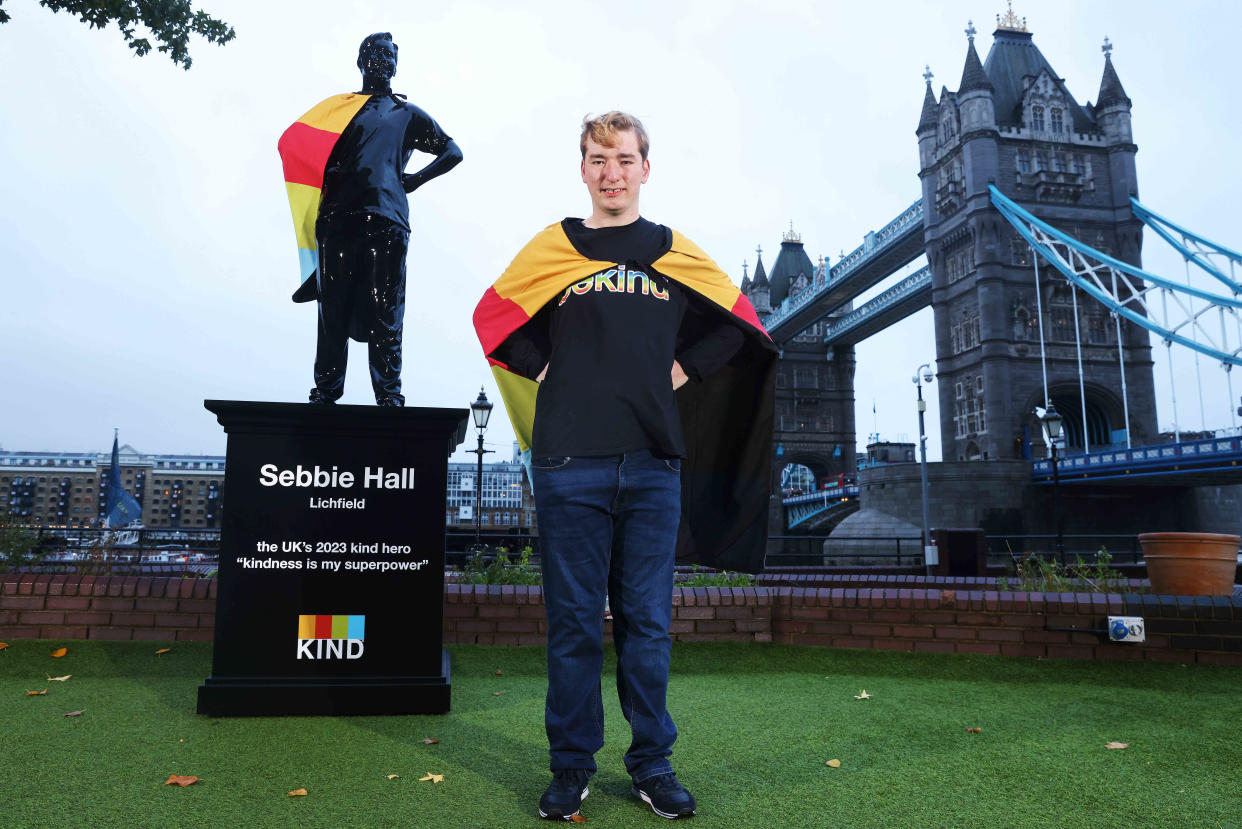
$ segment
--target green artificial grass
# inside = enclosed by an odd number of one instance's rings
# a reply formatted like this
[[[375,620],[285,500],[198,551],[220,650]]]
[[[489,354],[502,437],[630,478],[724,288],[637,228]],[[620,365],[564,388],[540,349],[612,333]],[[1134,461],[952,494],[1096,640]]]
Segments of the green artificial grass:
[[[672,760],[698,801],[700,827],[1242,827],[1242,669],[1209,666],[1034,660],[839,650],[767,644],[675,644],[669,704],[681,732]],[[214,719],[195,715],[196,687],[210,671],[210,645],[16,640],[0,653],[0,826],[249,827],[538,827],[535,806],[549,778],[543,730],[544,656],[543,649],[453,646],[453,711],[446,716]],[[610,661],[604,678],[607,738],[582,814],[596,827],[653,827],[668,825],[632,798],[620,759],[629,737],[612,689]],[[172,773],[202,778],[188,788],[162,785]],[[418,781],[428,771],[445,775],[442,784]],[[1130,744],[1124,751],[1104,748],[1111,740]],[[47,682],[48,675],[73,674],[67,682]],[[62,644],[69,648],[63,659],[49,657]],[[24,691],[45,689],[47,696],[25,697]],[[307,797],[286,796],[304,786]],[[872,699],[854,699],[864,687]]]

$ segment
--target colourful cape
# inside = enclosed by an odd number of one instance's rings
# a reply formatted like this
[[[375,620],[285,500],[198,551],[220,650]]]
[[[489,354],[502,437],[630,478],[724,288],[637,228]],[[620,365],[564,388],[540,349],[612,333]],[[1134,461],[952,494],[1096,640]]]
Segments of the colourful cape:
[[[651,268],[698,295],[746,334],[744,344],[726,366],[698,383],[688,383],[676,392],[687,452],[682,468],[682,525],[678,542],[678,561],[755,572],[761,569],[766,544],[772,461],[771,450],[776,349],[747,298],[698,246],[674,230],[670,250],[651,264]],[[528,243],[478,303],[474,313],[475,329],[492,370],[523,454],[530,451],[538,384],[514,372],[493,355],[507,338],[568,286],[615,264],[588,259],[576,251],[559,222],[544,229]]]
[[[327,98],[303,115],[284,132],[278,142],[286,186],[294,223],[300,264],[300,286],[294,297],[294,301],[307,301],[315,298],[315,292],[307,289],[318,267],[318,258],[315,227],[320,205],[324,175],[329,158],[341,134],[371,96],[363,94],[347,93]]]

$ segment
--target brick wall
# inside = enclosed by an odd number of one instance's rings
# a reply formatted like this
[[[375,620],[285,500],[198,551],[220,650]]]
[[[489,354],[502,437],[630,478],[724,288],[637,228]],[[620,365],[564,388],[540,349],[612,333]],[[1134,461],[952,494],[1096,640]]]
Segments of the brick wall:
[[[816,646],[1031,657],[1166,661],[1242,665],[1242,597],[1177,597],[1136,594],[1013,593],[991,590],[986,580],[936,579],[917,587],[900,576],[850,576],[850,583],[824,587],[826,579],[847,577],[787,576],[784,580],[803,578],[805,586],[762,586],[746,588],[675,588],[671,636],[678,641],[770,641]],[[0,640],[12,638],[90,639],[211,640],[215,611],[215,581],[167,578],[0,575]],[[543,645],[547,629],[541,587],[447,584],[445,599],[445,642],[500,645]],[[1100,633],[1108,615],[1144,616],[1148,641],[1143,645],[1109,643]]]
[[[105,577],[66,575],[11,575],[0,575],[0,640],[11,638],[146,640],[209,640],[213,638],[216,601],[216,580],[158,577]]]

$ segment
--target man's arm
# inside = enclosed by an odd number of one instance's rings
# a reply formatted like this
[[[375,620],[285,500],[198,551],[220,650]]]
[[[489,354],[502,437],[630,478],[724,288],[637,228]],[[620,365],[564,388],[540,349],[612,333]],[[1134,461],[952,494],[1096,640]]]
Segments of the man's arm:
[[[678,354],[671,371],[674,389],[684,384],[688,378],[698,382],[723,366],[731,359],[744,342],[744,336],[738,328],[727,322],[722,321],[696,342],[683,350]]]
[[[417,173],[403,175],[402,179],[403,187],[406,193],[411,193],[429,181],[450,171],[463,160],[463,154],[454,141],[449,139],[445,148],[439,155]]]

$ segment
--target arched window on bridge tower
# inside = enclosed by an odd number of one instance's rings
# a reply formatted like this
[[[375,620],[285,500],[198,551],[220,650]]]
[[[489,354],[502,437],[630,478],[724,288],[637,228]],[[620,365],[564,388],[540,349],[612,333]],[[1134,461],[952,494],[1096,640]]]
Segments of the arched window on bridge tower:
[[[1047,332],[1050,340],[1062,342],[1075,342],[1074,299],[1071,293],[1072,289],[1067,285],[1051,285],[1047,299],[1047,313],[1049,318]]]
[[[1034,132],[1043,132],[1045,129],[1044,106],[1034,106],[1032,109],[1032,114],[1031,127]]]
[[[1012,328],[1012,339],[1020,342],[1037,337],[1033,330],[1032,315],[1025,305],[1015,299],[1011,312]]]

